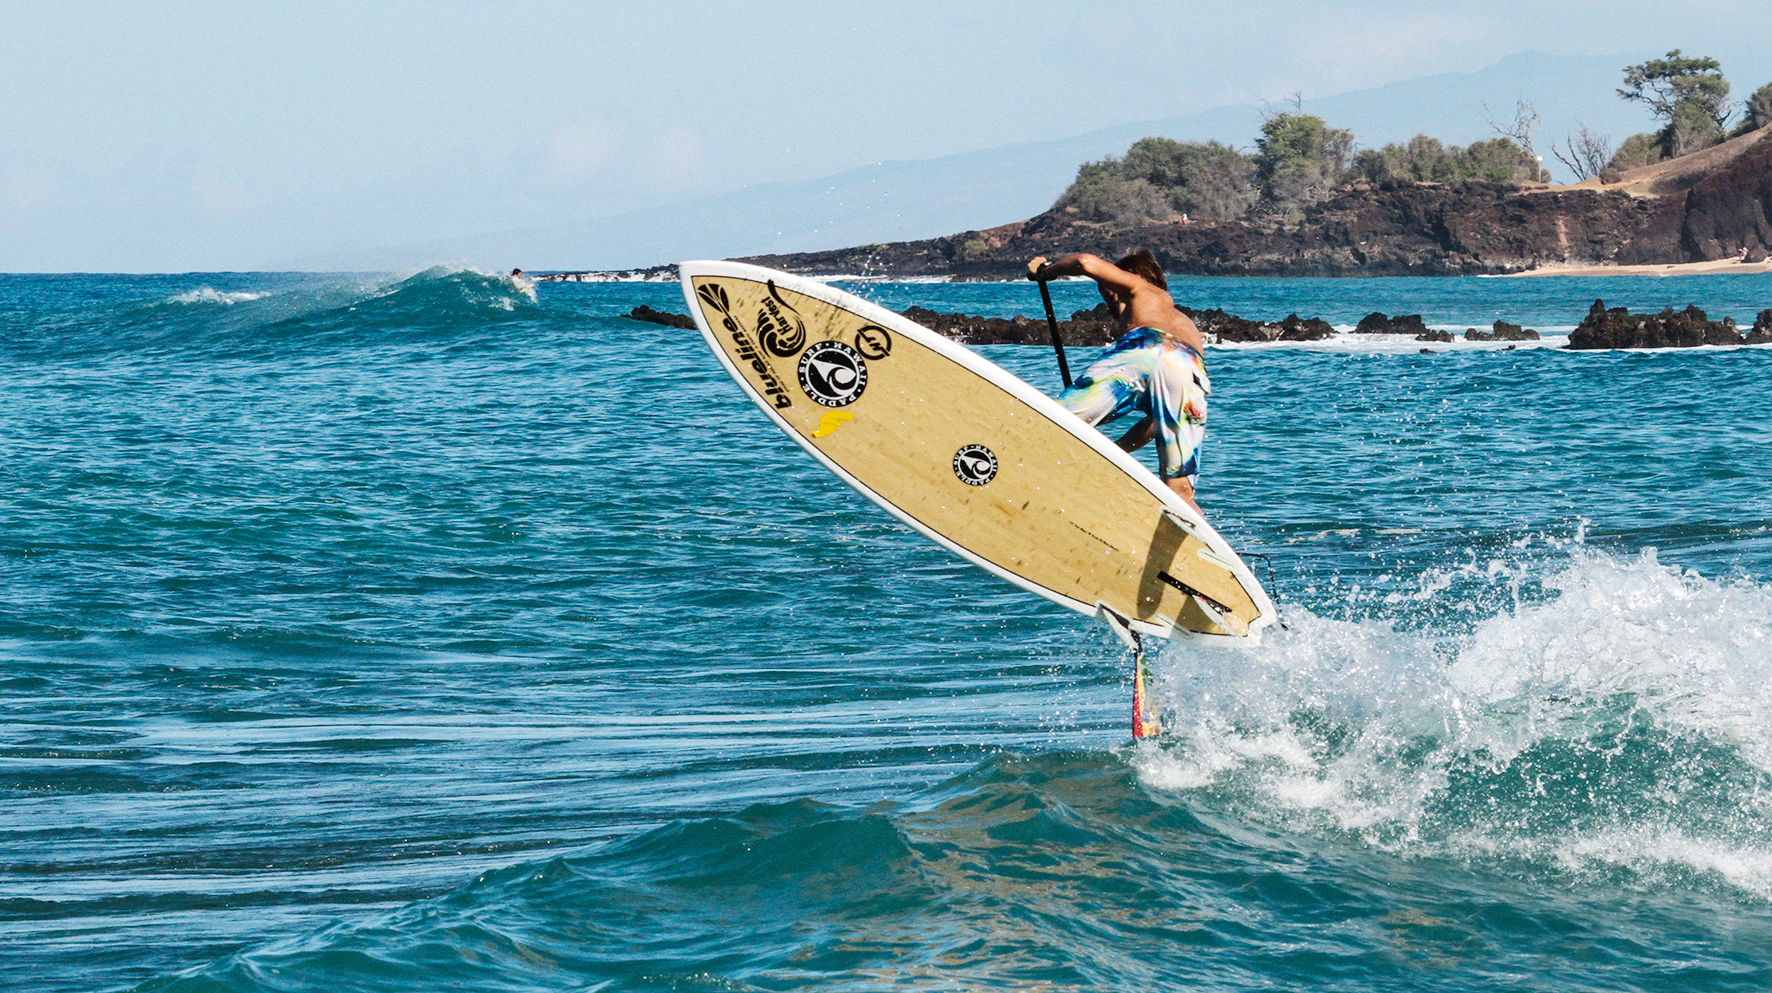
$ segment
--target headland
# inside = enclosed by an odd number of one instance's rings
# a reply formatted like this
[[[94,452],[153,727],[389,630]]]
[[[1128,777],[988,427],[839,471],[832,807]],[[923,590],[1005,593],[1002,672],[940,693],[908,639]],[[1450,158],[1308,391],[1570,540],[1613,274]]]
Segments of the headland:
[[[860,275],[894,279],[997,280],[1022,278],[1027,258],[1086,251],[1109,257],[1143,247],[1151,249],[1169,273],[1198,276],[1416,276],[1742,273],[1766,270],[1772,249],[1772,127],[1763,127],[1695,153],[1562,186],[1477,179],[1446,182],[1349,182],[1288,215],[1250,213],[1235,220],[1210,221],[1180,215],[1128,225],[1097,222],[1062,199],[1041,215],[991,228],[928,239],[857,246],[827,251],[749,257],[742,260],[808,276]]]

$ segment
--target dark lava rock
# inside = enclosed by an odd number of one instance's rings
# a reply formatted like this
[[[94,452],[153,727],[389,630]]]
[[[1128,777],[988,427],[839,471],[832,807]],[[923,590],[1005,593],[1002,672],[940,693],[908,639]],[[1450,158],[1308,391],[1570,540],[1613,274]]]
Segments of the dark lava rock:
[[[1217,308],[1197,310],[1183,306],[1179,308],[1191,318],[1203,333],[1225,342],[1259,342],[1316,340],[1334,336],[1333,326],[1318,318],[1305,319],[1294,313],[1279,322],[1256,321],[1231,314]]]
[[[1050,344],[1050,330],[1044,321],[1021,316],[1008,319],[938,312],[922,307],[912,307],[903,312],[903,316],[942,335],[972,344]],[[1335,334],[1333,327],[1319,318],[1304,319],[1295,313],[1276,323],[1246,319],[1217,308],[1198,310],[1181,305],[1180,310],[1191,318],[1202,333],[1220,341],[1243,342],[1300,341],[1331,337]],[[1058,322],[1064,344],[1101,347],[1112,343],[1121,333],[1110,306],[1104,302],[1091,309],[1072,312],[1070,319]]]
[[[1320,340],[1334,336],[1335,331],[1329,323],[1319,318],[1304,319],[1294,312],[1279,323],[1281,330],[1279,340],[1296,341]]]
[[[1425,335],[1429,333],[1419,314],[1409,315],[1402,315],[1392,318],[1380,312],[1374,312],[1369,314],[1359,322],[1355,329],[1355,333],[1368,334],[1406,334],[1418,336]]]
[[[1745,146],[1742,152],[1687,190],[1670,192],[1654,202],[1654,214],[1617,254],[1619,264],[1718,261],[1772,248],[1772,151],[1772,137],[1761,133],[1731,140]]]
[[[625,316],[630,319],[693,331],[696,327],[692,318],[686,315],[656,310],[643,304],[634,308]]]
[[[1450,331],[1440,330],[1429,330],[1428,332],[1416,336],[1415,340],[1422,341],[1429,341],[1449,343],[1454,340],[1453,336]]]
[[[1570,335],[1568,349],[1651,348],[1684,347],[1741,344],[1743,339],[1731,317],[1719,322],[1709,321],[1704,311],[1693,305],[1677,313],[1670,307],[1655,315],[1631,315],[1626,308],[1606,309],[1602,300],[1596,300],[1588,314]]]
[[[1754,345],[1772,343],[1772,309],[1766,309],[1759,313],[1750,332],[1744,340],[1745,344]]]
[[[1468,329],[1463,336],[1466,340],[1477,341],[1511,341],[1540,340],[1540,335],[1538,331],[1500,320],[1495,320],[1492,331],[1480,331],[1476,329]]]
[[[1464,275],[1521,271],[1548,263],[1611,263],[1658,209],[1659,201],[1614,190],[1525,190],[1516,186],[1472,181],[1385,189],[1350,187],[1338,191],[1297,218],[1285,220],[1253,216],[1240,221],[1150,224],[1109,230],[1054,209],[1024,221],[938,238],[810,253],[754,257],[742,260],[804,274],[828,274],[864,271],[896,278],[940,276],[955,280],[1025,280],[1025,262],[1034,256],[1089,252],[1111,259],[1139,247],[1150,249],[1170,274],[1305,276],[1364,275]]]
[[[1278,330],[1262,323],[1228,313],[1217,307],[1199,311],[1182,306],[1181,310],[1189,316],[1204,335],[1215,336],[1219,341],[1236,342],[1263,342],[1275,340],[1278,336]]]
[[[960,313],[942,313],[918,306],[914,306],[901,313],[907,318],[946,337],[972,344],[1049,344],[1051,340],[1050,328],[1044,320],[1037,320],[1021,315],[1010,318],[985,317]],[[1117,335],[1117,327],[1110,323],[1075,319],[1059,322],[1061,339],[1066,345],[1101,346],[1111,343]]]

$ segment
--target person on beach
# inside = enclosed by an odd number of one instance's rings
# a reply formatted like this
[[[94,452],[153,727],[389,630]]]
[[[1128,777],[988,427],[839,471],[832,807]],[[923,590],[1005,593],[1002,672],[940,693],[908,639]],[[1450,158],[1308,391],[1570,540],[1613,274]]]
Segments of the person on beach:
[[[1092,278],[1124,333],[1057,398],[1060,404],[1094,427],[1136,413],[1144,416],[1116,442],[1129,453],[1154,440],[1158,443],[1160,474],[1169,487],[1198,511],[1194,498],[1210,388],[1203,357],[1203,338],[1193,321],[1174,307],[1161,267],[1149,250],[1141,249],[1112,264],[1092,254],[1076,254],[1049,261],[1043,255],[1028,262],[1029,279],[1044,280],[1080,274]]]

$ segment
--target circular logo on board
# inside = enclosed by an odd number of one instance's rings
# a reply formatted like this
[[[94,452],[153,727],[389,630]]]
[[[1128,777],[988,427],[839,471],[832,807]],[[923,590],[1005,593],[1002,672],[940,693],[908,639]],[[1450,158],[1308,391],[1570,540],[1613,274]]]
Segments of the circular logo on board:
[[[972,486],[982,486],[992,481],[998,470],[998,462],[996,456],[987,447],[977,444],[969,444],[959,449],[953,460],[953,469],[955,474],[962,482]]]
[[[857,329],[855,333],[856,347],[862,355],[871,360],[883,359],[890,354],[892,343],[890,333],[884,328],[870,324]]]
[[[832,339],[814,343],[803,352],[798,365],[798,378],[803,390],[813,401],[828,407],[846,406],[860,397],[866,387],[867,369],[861,355],[847,345]]]

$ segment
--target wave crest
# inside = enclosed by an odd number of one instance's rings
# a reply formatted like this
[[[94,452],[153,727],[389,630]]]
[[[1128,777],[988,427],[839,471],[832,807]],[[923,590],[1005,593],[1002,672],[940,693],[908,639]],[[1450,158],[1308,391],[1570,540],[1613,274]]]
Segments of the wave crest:
[[[1494,582],[1511,584],[1514,606],[1459,636],[1401,632],[1382,621],[1338,621],[1294,610],[1289,626],[1252,651],[1214,653],[1207,662],[1172,650],[1158,666],[1157,690],[1172,716],[1164,743],[1140,748],[1132,760],[1145,784],[1162,791],[1212,799],[1286,830],[1354,836],[1366,844],[1418,854],[1525,858],[1564,871],[1664,875],[1674,867],[1772,899],[1772,663],[1763,648],[1772,619],[1772,591],[1744,581],[1721,583],[1658,562],[1653,548],[1626,559],[1579,547],[1540,581],[1551,597],[1520,604],[1518,571],[1490,569]],[[1426,596],[1445,586],[1423,579]]]

